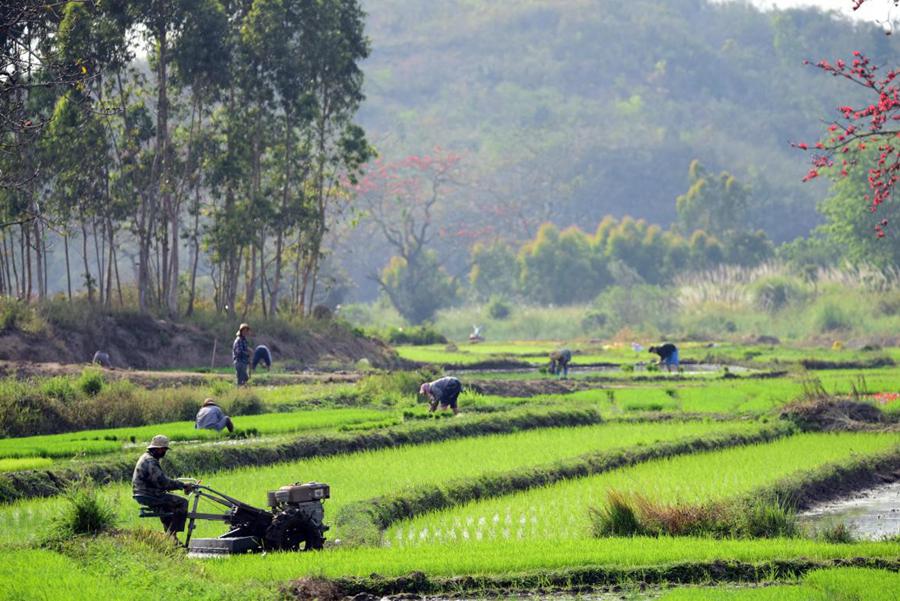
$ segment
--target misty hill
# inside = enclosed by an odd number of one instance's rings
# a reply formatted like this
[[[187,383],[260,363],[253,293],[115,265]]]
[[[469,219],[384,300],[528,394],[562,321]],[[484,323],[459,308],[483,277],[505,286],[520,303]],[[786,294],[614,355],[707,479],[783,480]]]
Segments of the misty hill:
[[[880,63],[897,64],[897,47],[876,27],[860,25],[812,10],[764,13],[741,3],[710,4],[702,0],[529,0],[496,2],[485,0],[372,0],[366,3],[373,53],[365,64],[367,97],[359,117],[383,156],[390,158],[426,151],[436,145],[463,152],[476,182],[470,204],[501,195],[527,204],[538,218],[548,217],[560,225],[581,224],[590,230],[605,214],[629,214],[665,225],[674,220],[674,198],[687,190],[689,162],[697,158],[712,172],[727,170],[754,188],[753,225],[764,228],[778,242],[806,233],[817,220],[815,205],[825,187],[800,183],[809,158],[789,146],[790,141],[815,139],[821,130],[821,120],[855,92],[802,61],[846,57],[854,50],[863,50]],[[451,261],[464,249],[448,241],[441,254]]]

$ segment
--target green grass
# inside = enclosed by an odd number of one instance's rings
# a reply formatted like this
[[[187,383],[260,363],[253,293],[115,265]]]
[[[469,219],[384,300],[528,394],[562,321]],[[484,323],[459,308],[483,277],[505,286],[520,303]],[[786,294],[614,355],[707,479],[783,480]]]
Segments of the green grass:
[[[817,570],[806,574],[798,585],[776,586],[756,588],[704,588],[690,587],[674,590],[663,595],[659,601],[860,601],[900,601],[900,574],[884,570],[856,568],[841,568],[837,569]]]
[[[605,424],[575,428],[559,428],[528,431],[505,435],[485,436],[300,461],[264,467],[257,467],[218,473],[208,477],[198,474],[206,484],[254,505],[265,506],[267,491],[295,481],[317,480],[330,483],[333,498],[327,502],[326,516],[335,516],[341,507],[349,503],[425,484],[431,484],[488,473],[508,471],[520,467],[545,464],[590,452],[641,445],[716,432],[751,432],[758,428],[757,424],[742,422],[687,422],[683,423]],[[0,542],[16,540],[19,535],[35,537],[46,521],[59,510],[62,499],[36,499],[17,503],[0,508]],[[139,524],[136,504],[130,499],[130,485],[113,485],[107,489],[116,499],[122,524],[133,527]],[[214,535],[222,532],[221,524],[200,523],[199,532]],[[340,532],[330,532],[329,537],[340,537]],[[156,525],[145,520],[143,524],[151,528]]]
[[[130,601],[136,599],[178,599],[187,596],[191,599],[214,601],[219,600],[250,601],[276,598],[273,592],[252,582],[224,583],[218,578],[210,578],[203,566],[184,559],[180,553],[161,552],[161,543],[150,545],[139,542],[103,537],[99,539],[76,540],[65,549],[66,554],[49,550],[18,550],[4,553],[0,568],[0,601],[42,600],[93,601]]]
[[[684,537],[628,537],[586,540],[555,540],[551,539],[471,542],[464,547],[449,543],[411,548],[384,548],[372,547],[337,549],[314,554],[270,554],[266,556],[238,556],[210,563],[207,569],[218,578],[230,582],[255,581],[276,582],[308,575],[369,577],[373,572],[385,577],[396,577],[420,570],[432,577],[448,577],[458,575],[500,575],[575,568],[585,566],[616,568],[636,568],[701,562],[728,561],[758,562],[795,559],[818,560],[876,557],[896,558],[900,553],[900,542],[833,544],[801,539],[727,540]]]
[[[835,462],[846,461],[857,456],[875,454],[898,446],[900,439],[897,434],[840,433],[836,434],[802,434],[768,443],[659,460],[620,469],[593,477],[578,479],[520,493],[473,503],[426,515],[396,524],[385,533],[385,541],[391,545],[419,547],[451,541],[458,544],[485,539],[498,541],[584,539],[592,537],[588,508],[605,504],[606,491],[613,489],[628,493],[638,493],[653,501],[669,504],[702,504],[736,497],[775,483],[779,479]]]
[[[0,439],[0,458],[33,457],[68,458],[80,455],[94,455],[114,452],[122,449],[124,443],[133,443],[140,447],[157,434],[164,434],[174,441],[205,440],[225,439],[228,435],[227,431],[197,430],[192,422],[170,422],[156,425],[83,431],[74,433],[5,439]],[[369,424],[382,425],[399,422],[402,418],[398,413],[371,409],[346,408],[313,410],[234,417],[236,433],[249,432],[266,435],[356,426]]]
[[[0,459],[0,472],[6,472],[24,470],[42,469],[50,466],[54,463],[51,459],[42,457],[29,457],[27,458],[6,458]]]

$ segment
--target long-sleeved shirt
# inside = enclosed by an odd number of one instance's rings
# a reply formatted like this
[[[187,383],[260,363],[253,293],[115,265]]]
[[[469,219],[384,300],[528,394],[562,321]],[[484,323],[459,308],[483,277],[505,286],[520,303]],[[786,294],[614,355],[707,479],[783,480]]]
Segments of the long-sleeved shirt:
[[[161,467],[158,459],[146,451],[138,460],[133,473],[132,483],[134,496],[160,496],[171,490],[182,489],[183,485],[179,482],[166,476]]]
[[[208,405],[201,408],[196,416],[195,429],[213,429],[220,431],[227,427],[227,422],[228,418],[220,407],[216,405]]]
[[[430,383],[431,396],[437,402],[443,404],[454,401],[459,394],[462,388],[460,381],[456,378],[451,376],[447,376]]]
[[[235,338],[233,345],[233,362],[249,364],[251,357],[250,349],[247,341],[245,337],[240,335]]]

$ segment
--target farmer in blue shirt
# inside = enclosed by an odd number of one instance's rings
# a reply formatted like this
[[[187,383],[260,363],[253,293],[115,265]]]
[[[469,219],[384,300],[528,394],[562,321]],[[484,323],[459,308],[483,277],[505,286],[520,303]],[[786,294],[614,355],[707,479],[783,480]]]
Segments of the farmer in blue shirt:
[[[212,398],[207,398],[204,402],[196,417],[195,424],[195,429],[212,429],[219,431],[227,428],[229,432],[234,432],[234,426],[232,421],[217,404]]]
[[[679,366],[679,355],[677,347],[673,344],[668,342],[658,346],[651,346],[647,351],[659,355],[658,365],[665,365],[668,371],[672,371],[672,366],[677,370]]]
[[[567,378],[569,366],[572,358],[572,354],[570,350],[566,348],[558,350],[552,351],[549,356],[550,358],[549,373],[558,376],[563,379]]]
[[[457,400],[462,388],[459,379],[451,376],[448,376],[429,383],[422,383],[419,393],[429,398],[429,411],[433,412],[440,406],[441,410],[451,408],[455,416],[458,412]]]
[[[251,359],[250,347],[245,335],[250,333],[250,326],[246,323],[241,323],[233,344],[233,363],[236,371],[237,385],[242,387],[249,379],[249,366]]]

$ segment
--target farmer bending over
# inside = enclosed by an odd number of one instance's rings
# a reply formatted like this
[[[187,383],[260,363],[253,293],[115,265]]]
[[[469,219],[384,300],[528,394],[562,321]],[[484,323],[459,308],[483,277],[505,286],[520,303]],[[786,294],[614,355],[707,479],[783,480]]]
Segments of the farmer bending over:
[[[677,347],[671,343],[665,343],[660,346],[652,346],[647,350],[650,352],[659,355],[658,365],[666,365],[667,371],[671,372],[673,366],[677,370],[679,366],[679,355]]]
[[[168,478],[163,471],[159,462],[165,455],[169,447],[169,439],[162,434],[153,437],[147,451],[139,459],[135,467],[132,480],[133,490],[133,497],[139,504],[165,513],[160,518],[167,534],[171,535],[177,541],[176,533],[184,531],[188,508],[188,500],[168,493],[173,490],[183,490],[186,494],[193,489],[193,485]]]
[[[232,421],[217,404],[212,398],[207,398],[204,402],[196,417],[195,424],[195,429],[212,429],[219,431],[227,428],[229,432],[234,432],[234,426]]]
[[[251,367],[251,371],[255,371],[257,367],[261,363],[265,365],[266,370],[271,369],[272,359],[271,353],[267,346],[263,345],[259,345],[254,349]]]
[[[455,416],[458,412],[457,400],[462,388],[460,380],[454,377],[448,376],[429,383],[422,383],[419,393],[429,398],[429,411],[434,412],[439,406],[441,410],[450,408]]]
[[[549,356],[550,357],[549,374],[559,375],[562,378],[567,378],[568,372],[568,367],[572,357],[572,352],[568,349],[564,348],[559,350],[552,351]]]

